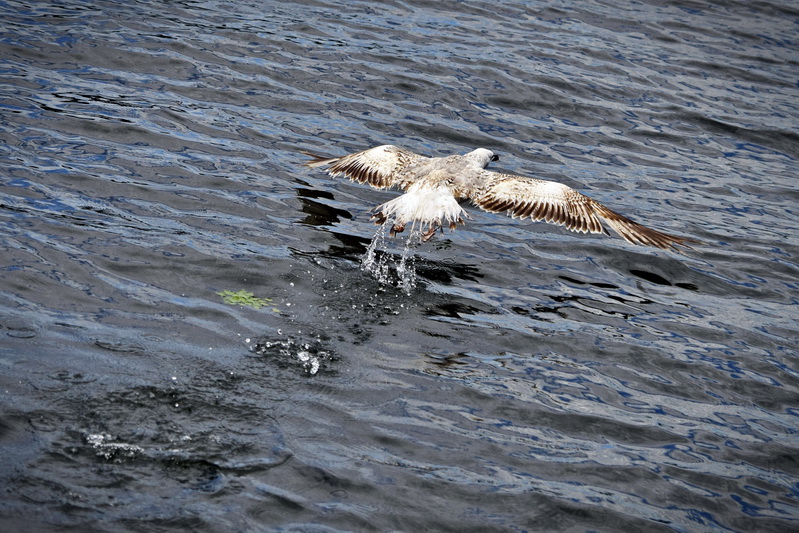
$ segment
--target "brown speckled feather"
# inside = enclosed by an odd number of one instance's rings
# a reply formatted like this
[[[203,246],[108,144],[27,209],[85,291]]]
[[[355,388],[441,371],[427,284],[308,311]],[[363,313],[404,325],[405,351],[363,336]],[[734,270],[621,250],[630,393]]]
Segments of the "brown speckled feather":
[[[313,158],[304,164],[312,168],[328,166],[327,173],[333,177],[337,177],[343,175],[359,183],[366,183],[378,189],[398,187],[406,190],[411,181],[402,179],[404,169],[414,163],[428,159],[412,152],[392,145],[383,145],[364,151],[336,158],[329,158],[306,152],[301,152]]]
[[[514,218],[529,218],[563,226],[572,231],[584,233],[608,233],[602,225],[602,220],[628,242],[679,251],[677,245],[689,247],[686,243],[699,243],[692,239],[670,235],[644,226],[607,208],[598,202],[561,183],[541,180],[483,170],[481,177],[483,183],[478,192],[471,197],[474,204],[488,212],[507,212]]]

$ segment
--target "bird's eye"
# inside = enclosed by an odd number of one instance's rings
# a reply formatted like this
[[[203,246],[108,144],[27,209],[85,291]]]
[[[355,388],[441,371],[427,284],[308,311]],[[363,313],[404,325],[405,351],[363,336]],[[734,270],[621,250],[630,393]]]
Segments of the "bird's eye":
[[[499,156],[495,154],[495,155],[492,156],[491,161],[497,161],[499,160]]]

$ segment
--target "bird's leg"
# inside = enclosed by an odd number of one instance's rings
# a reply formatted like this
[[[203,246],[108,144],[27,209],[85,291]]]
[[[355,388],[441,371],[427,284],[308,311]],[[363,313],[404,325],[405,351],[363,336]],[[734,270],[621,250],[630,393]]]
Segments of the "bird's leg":
[[[391,229],[389,233],[390,237],[394,237],[397,233],[399,233],[403,232],[405,228],[404,225],[400,224],[394,224]]]
[[[466,225],[462,218],[458,217],[457,221],[450,221],[449,226],[449,230],[454,231],[459,223],[461,225]]]
[[[426,232],[422,233],[421,238],[422,242],[426,242],[430,240],[435,234],[438,229],[441,225],[436,223],[432,223]]]
[[[385,223],[386,219],[386,215],[382,212],[377,212],[372,215],[371,218],[375,220],[375,224],[378,225]]]

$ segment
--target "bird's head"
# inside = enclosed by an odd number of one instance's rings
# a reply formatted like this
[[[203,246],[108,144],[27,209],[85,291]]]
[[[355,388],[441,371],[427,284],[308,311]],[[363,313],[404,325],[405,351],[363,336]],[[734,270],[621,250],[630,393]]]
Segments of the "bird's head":
[[[483,148],[478,148],[466,154],[465,157],[476,164],[482,168],[485,168],[490,162],[499,160],[499,156],[495,154],[490,150]]]

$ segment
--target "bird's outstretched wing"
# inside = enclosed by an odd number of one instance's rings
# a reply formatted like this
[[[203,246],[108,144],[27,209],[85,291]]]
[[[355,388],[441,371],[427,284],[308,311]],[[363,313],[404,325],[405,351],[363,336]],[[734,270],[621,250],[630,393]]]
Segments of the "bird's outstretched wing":
[[[607,208],[598,202],[561,183],[535,179],[509,174],[496,173],[484,170],[481,176],[481,185],[469,196],[473,203],[482,209],[491,212],[507,212],[514,218],[530,218],[536,221],[543,221],[563,226],[572,231],[584,233],[607,233],[602,223],[603,221],[629,243],[638,244],[679,251],[678,245],[690,248],[687,243],[702,244],[692,239],[670,235],[644,226]]]
[[[383,145],[360,152],[339,157],[330,158],[306,152],[301,152],[313,158],[304,165],[313,168],[328,166],[327,173],[333,177],[343,175],[359,183],[367,183],[372,186],[379,189],[394,187],[405,189],[413,182],[404,171],[409,165],[428,159],[420,155],[393,145]]]

